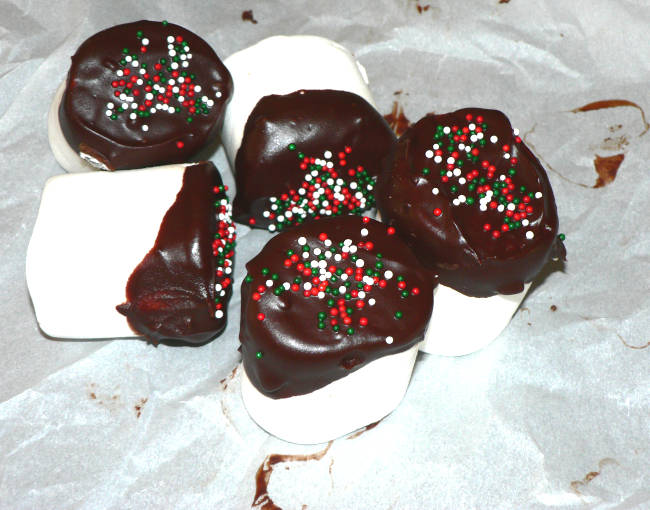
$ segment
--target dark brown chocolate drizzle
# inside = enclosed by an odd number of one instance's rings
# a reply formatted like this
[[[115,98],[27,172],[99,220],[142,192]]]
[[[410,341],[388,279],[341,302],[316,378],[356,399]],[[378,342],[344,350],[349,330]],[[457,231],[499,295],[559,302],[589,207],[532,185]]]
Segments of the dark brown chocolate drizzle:
[[[396,139],[389,126],[379,113],[364,99],[354,93],[332,90],[302,90],[286,95],[272,95],[263,97],[257,104],[247,120],[241,145],[236,155],[235,170],[237,193],[233,203],[235,221],[248,224],[251,217],[255,219],[255,227],[266,228],[271,222],[261,214],[269,208],[269,198],[280,196],[292,189],[297,190],[303,181],[305,170],[300,169],[297,154],[302,153],[309,157],[322,158],[325,150],[336,154],[348,146],[353,150],[346,158],[346,168],[356,168],[359,164],[373,177],[388,169],[392,162]],[[345,169],[338,173],[345,180],[350,180]],[[296,144],[296,151],[287,150],[290,144]]]
[[[380,357],[404,351],[420,341],[430,318],[433,302],[434,278],[429,271],[423,268],[409,249],[396,235],[389,234],[384,224],[357,216],[345,216],[310,222],[284,232],[271,239],[259,254],[247,264],[248,277],[241,286],[242,306],[240,336],[243,365],[253,385],[265,395],[276,399],[309,393],[347,375],[353,371]],[[295,262],[286,268],[287,249],[302,255],[304,247],[298,241],[303,236],[311,254],[307,259],[298,257],[304,265],[317,258],[316,247],[323,256],[328,249],[319,236],[324,232],[333,243],[329,249],[341,251],[339,244],[349,238],[355,246],[360,242],[372,242],[371,250],[360,246],[354,254],[364,261],[363,270],[378,271],[383,281],[385,271],[392,271],[393,277],[386,280],[384,289],[375,284],[361,297],[330,296],[328,292],[323,299],[316,296],[305,297],[303,283],[312,281],[313,276],[301,274]],[[338,299],[343,299],[352,319],[353,334],[348,334],[340,315],[331,316],[331,308],[338,307]],[[348,267],[357,268],[351,257],[337,262],[333,256],[326,260],[328,268],[332,265],[344,270]],[[286,290],[278,295],[273,292],[285,282],[295,283],[296,277],[301,282],[296,290]],[[403,290],[398,288],[400,275],[404,277],[408,297],[402,297]],[[347,281],[339,277],[335,282],[329,281],[330,288],[337,289]],[[318,328],[318,313],[325,313],[324,328]],[[340,329],[335,333],[331,319],[337,319]],[[367,326],[360,325],[360,317],[367,317]],[[357,301],[365,301],[364,308],[357,308]],[[348,277],[352,285],[359,283],[352,277]],[[400,319],[394,315],[397,311],[404,313]],[[336,302],[333,306],[328,305],[329,297]],[[388,335],[393,337],[392,343],[385,342]],[[414,286],[420,291],[416,294],[411,292]],[[255,293],[263,290],[257,301]],[[374,307],[370,305],[371,297],[375,299]],[[366,236],[361,235],[364,228],[368,231]]]
[[[549,258],[565,258],[564,246],[558,237],[558,219],[553,193],[545,171],[539,162],[523,142],[517,142],[509,121],[503,113],[493,110],[468,108],[444,115],[428,115],[414,125],[400,138],[392,171],[382,175],[378,181],[377,202],[383,221],[396,227],[397,231],[413,250],[423,264],[439,274],[441,283],[469,296],[486,297],[497,294],[514,294],[521,291],[525,282],[530,282]],[[524,185],[527,193],[542,192],[542,197],[533,199],[534,213],[528,216],[529,226],[502,232],[497,240],[482,228],[486,223],[500,227],[503,215],[492,209],[480,212],[478,198],[473,205],[452,206],[452,200],[456,195],[449,190],[453,183],[469,196],[474,196],[466,191],[469,183],[459,186],[455,177],[444,184],[440,171],[447,171],[447,145],[443,144],[443,162],[438,164],[424,154],[432,147],[437,126],[467,126],[466,114],[482,116],[487,127],[484,135],[487,141],[484,147],[480,147],[479,162],[474,164],[460,156],[465,164],[462,168],[462,175],[473,169],[480,170],[480,177],[486,173],[480,162],[486,160],[496,167],[495,176],[506,175],[512,166],[516,166],[516,173],[512,178],[517,187]],[[509,145],[511,156],[519,159],[516,165],[504,157],[503,145]],[[532,231],[534,239],[526,239],[526,231]],[[497,144],[488,140],[495,134],[498,138]],[[439,189],[439,195],[431,193],[434,187]],[[433,215],[436,208],[440,209],[440,216]],[[428,168],[431,173],[423,174],[423,168]]]
[[[203,344],[213,339],[223,331],[226,325],[227,304],[232,292],[232,285],[225,286],[226,295],[219,297],[224,314],[222,318],[215,318],[216,283],[223,284],[223,277],[217,282],[216,263],[212,245],[216,230],[217,220],[214,202],[225,198],[224,192],[214,193],[214,186],[223,186],[218,170],[211,162],[189,166],[185,169],[182,187],[173,204],[163,218],[155,244],[130,276],[126,288],[127,301],[116,307],[119,312],[127,317],[129,324],[136,333],[143,335],[154,344],[161,343],[172,345],[194,345]]]
[[[73,150],[87,153],[106,165],[110,170],[135,168],[187,161],[194,154],[218,134],[225,105],[232,92],[232,78],[214,50],[202,39],[185,28],[173,24],[141,20],[136,22],[111,27],[92,36],[81,45],[73,57],[67,80],[67,87],[59,109],[59,119],[64,136]],[[138,110],[130,110],[113,119],[106,115],[107,104],[113,102],[116,109],[124,102],[114,96],[117,71],[123,67],[120,63],[125,47],[132,54],[137,54],[140,65],[136,67],[127,66],[131,74],[122,78],[141,77],[139,71],[145,63],[151,79],[156,72],[170,78],[172,72],[165,67],[171,63],[168,53],[167,36],[181,37],[189,46],[192,57],[187,68],[179,67],[176,71],[196,74],[193,83],[202,87],[201,91],[184,99],[200,102],[204,95],[214,102],[208,113],[192,115],[192,122],[187,122],[188,108],[182,107],[178,113],[171,114],[161,109],[145,118],[129,119],[129,113]],[[139,90],[138,103],[144,103],[144,84],[133,88]],[[159,72],[154,67],[163,57],[169,61]],[[150,40],[144,53],[140,52],[143,38]],[[170,97],[169,106],[180,107],[177,98]],[[146,124],[149,129],[145,132],[141,127]],[[138,39],[138,30],[143,33]]]

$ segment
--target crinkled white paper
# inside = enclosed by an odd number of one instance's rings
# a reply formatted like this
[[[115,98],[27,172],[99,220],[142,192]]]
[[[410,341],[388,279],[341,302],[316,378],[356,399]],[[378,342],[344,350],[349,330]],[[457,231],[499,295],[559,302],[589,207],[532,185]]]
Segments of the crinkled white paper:
[[[650,110],[650,6],[645,0],[493,0],[416,2],[411,0],[196,2],[0,1],[0,289],[2,322],[0,368],[0,508],[251,508],[256,496],[255,476],[268,454],[321,454],[319,459],[274,464],[266,495],[257,493],[258,508],[273,503],[284,509],[565,508],[649,508],[650,502],[650,230],[648,226],[650,139],[639,109],[627,106],[572,113],[574,109],[599,100],[624,99]],[[431,111],[440,113],[471,105],[503,109],[547,167],[555,192],[569,259],[563,271],[543,272],[502,337],[482,351],[460,359],[420,355],[409,390],[401,406],[377,426],[351,439],[338,439],[330,446],[295,446],[270,437],[250,420],[239,397],[238,348],[239,294],[232,296],[228,329],[222,337],[202,348],[155,348],[140,341],[63,342],[44,337],[38,330],[24,281],[25,254],[45,180],[61,172],[48,148],[45,117],[55,89],[65,77],[70,56],[85,38],[109,25],[143,19],[168,19],[201,34],[223,57],[272,34],[314,34],[332,38],[352,50],[368,71],[370,87],[382,113],[388,113],[397,100],[412,121]],[[241,282],[245,264],[269,238],[267,233],[240,227],[235,276]],[[594,158],[625,154],[614,182],[596,189]],[[212,156],[229,185],[234,183],[222,151]],[[241,18],[244,9],[252,9],[257,25]]]

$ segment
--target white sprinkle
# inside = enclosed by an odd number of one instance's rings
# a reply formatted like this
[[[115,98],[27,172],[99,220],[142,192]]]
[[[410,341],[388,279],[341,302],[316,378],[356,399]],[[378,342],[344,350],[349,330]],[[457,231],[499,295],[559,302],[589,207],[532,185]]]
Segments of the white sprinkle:
[[[107,105],[108,110],[109,109],[113,109],[114,108],[114,104],[111,102],[110,101]]]
[[[182,63],[182,67],[186,67],[185,68],[189,66],[188,62],[187,61],[183,61]]]
[[[457,206],[461,203],[460,202],[456,197],[452,202],[452,204],[455,206]]]
[[[360,232],[363,237],[367,236],[368,234],[368,230],[365,228],[363,228]]]
[[[434,154],[435,153],[431,150],[427,150],[425,153],[425,157],[429,159],[433,158]]]
[[[326,239],[324,242],[325,246],[329,247],[330,246],[332,245],[332,241],[330,239]]]
[[[455,168],[453,171],[453,175],[457,177],[461,175],[461,170],[459,168]]]
[[[318,267],[321,269],[325,269],[327,267],[327,263],[326,260],[322,260],[318,261]]]
[[[334,260],[338,262],[339,261],[342,259],[341,255],[337,253],[337,254],[334,255]]]
[[[176,51],[172,49],[168,51],[169,56],[173,57],[176,56]]]
[[[458,200],[462,203],[465,203],[466,201],[466,196],[461,194],[461,195],[458,196]]]
[[[317,295],[317,296],[319,299],[323,299],[325,297],[325,293],[322,291],[320,291]]]
[[[473,135],[470,136],[470,141],[472,142],[476,142],[478,140],[477,136],[473,134]]]
[[[131,113],[129,116],[129,117],[131,120],[135,120],[137,118],[137,114],[135,113]]]
[[[502,173],[499,177],[500,182],[501,181],[505,181],[506,180],[506,176],[503,174]]]
[[[328,150],[324,152],[324,156],[326,159],[330,159],[332,156],[332,152]]]
[[[377,301],[373,298],[370,298],[368,301],[369,306],[374,306],[376,302]]]
[[[265,282],[265,283],[267,287],[272,287],[273,285],[273,280],[270,279]]]
[[[145,132],[147,132],[149,129],[148,125],[144,124],[143,126],[142,124],[142,130]]]
[[[463,177],[462,177],[458,179],[459,184],[464,185],[466,183],[466,179]]]
[[[516,136],[520,135],[519,134],[519,130],[516,128],[513,129],[513,134]]]
[[[438,195],[439,193],[439,189],[436,187],[435,186],[432,190],[433,195]]]
[[[443,129],[444,134],[449,134],[451,130],[450,127],[446,126]]]
[[[142,45],[145,46],[149,45],[149,41],[150,42],[148,38],[143,38],[142,41]]]
[[[130,109],[135,109],[139,106],[135,103],[132,103],[130,107],[132,108]]]
[[[304,289],[308,291],[311,290],[312,286],[313,285],[309,282],[305,282],[303,286]]]
[[[304,246],[306,243],[306,238],[304,237],[300,237],[298,240],[298,244],[302,246]]]
[[[268,230],[272,232],[276,230],[276,226],[272,224],[270,226],[269,224]],[[304,253],[303,255],[305,255]]]
[[[510,203],[507,205],[507,209],[511,211],[514,211],[516,207],[514,203]]]
[[[314,255],[318,256],[319,255],[321,254],[321,249],[319,248],[315,248],[313,251]]]
[[[468,126],[469,130],[471,131],[475,130],[476,126],[474,123],[470,123]]]
[[[529,220],[527,219],[523,219],[521,222],[523,226],[528,226],[529,224]]]
[[[358,248],[354,245],[353,245],[349,247],[349,252],[352,254],[356,253]]]
[[[217,91],[215,94],[215,95],[217,98],[221,98],[222,97],[222,93],[221,91]]]
[[[344,273],[340,275],[341,280],[346,281],[348,279],[348,275],[345,273]]]
[[[112,114],[111,110],[109,109],[108,108],[105,112],[106,116],[111,116]]]
[[[347,288],[343,285],[341,285],[338,290],[339,290],[340,295],[341,294],[345,294],[347,290]]]
[[[359,268],[364,267],[365,262],[364,261],[364,260],[360,258],[358,259],[357,259],[355,263],[357,268],[358,266]]]
[[[493,134],[490,138],[490,142],[494,144],[495,143],[498,141],[498,137],[494,135]]]
[[[125,58],[126,63],[127,62],[131,62],[133,60],[131,56],[127,55]]]
[[[539,199],[540,198],[543,196],[542,192],[539,192],[539,191],[535,193],[535,198]]]
[[[529,239],[533,239],[534,237],[534,233],[531,231],[527,231],[526,234],[526,238]]]
[[[451,157],[448,157],[446,161],[447,161],[448,164],[453,164],[455,162],[455,158],[454,158],[450,156]]]
[[[288,282],[284,282],[283,285],[282,285],[285,290],[289,290],[291,286],[292,285]]]
[[[384,278],[387,280],[391,279],[393,276],[393,272],[389,270],[386,270],[384,274]]]
[[[511,157],[509,153],[504,153],[503,157],[506,159],[510,159],[510,157]]]
[[[195,93],[199,93],[202,89],[200,85],[196,85],[194,88]]]
[[[174,37],[170,35],[170,36],[167,37],[167,42],[169,43],[173,43],[175,39],[174,38]]]
[[[480,211],[485,211],[487,210],[487,206],[485,204],[481,203],[479,207]]]
[[[499,204],[497,208],[498,212],[503,212],[505,208],[503,204]]]
[[[387,336],[385,340],[387,344],[392,344],[394,340],[392,336]]]
[[[223,311],[221,310],[217,310],[215,314],[215,317],[218,319],[223,317],[224,315]]]
[[[453,172],[451,171],[447,171],[446,176],[447,174],[447,177],[451,178],[453,176]]]

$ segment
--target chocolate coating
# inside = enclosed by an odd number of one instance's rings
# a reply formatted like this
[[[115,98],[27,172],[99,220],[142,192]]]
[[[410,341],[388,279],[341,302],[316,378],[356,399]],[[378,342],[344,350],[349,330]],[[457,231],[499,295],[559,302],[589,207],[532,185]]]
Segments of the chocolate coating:
[[[383,174],[378,181],[377,202],[383,221],[394,226],[424,265],[438,273],[441,283],[469,296],[486,297],[497,294],[514,294],[523,290],[523,284],[532,280],[550,257],[564,257],[564,246],[557,237],[558,219],[553,193],[545,171],[537,159],[514,132],[508,119],[500,111],[468,108],[444,115],[429,115],[410,127],[400,139],[392,171]],[[444,133],[447,126],[451,133]]]
[[[230,219],[230,209],[219,173],[211,162],[186,167],[183,178],[183,185],[174,203],[164,216],[154,246],[132,273],[126,286],[127,301],[116,309],[128,318],[129,324],[136,333],[146,336],[152,343],[181,344],[204,344],[219,335],[225,329],[227,304],[232,292],[231,278],[233,253],[235,238],[234,225]]]
[[[353,371],[380,357],[405,351],[422,339],[432,311],[434,278],[429,271],[422,267],[407,246],[384,225],[374,220],[357,216],[345,216],[311,222],[291,229],[272,238],[258,255],[247,264],[248,275],[241,288],[242,306],[240,336],[243,365],[253,385],[266,396],[277,399],[309,393],[347,375]],[[325,268],[315,267],[313,275],[307,270],[321,261]],[[363,279],[357,279],[356,271],[359,266]],[[347,284],[344,295],[339,289]]]
[[[218,135],[224,107],[231,94],[233,79],[214,51],[205,41],[185,28],[173,24],[141,20],[136,22],[111,27],[92,36],[81,45],[73,57],[67,79],[67,87],[59,109],[59,119],[64,136],[74,150],[91,156],[107,166],[109,170],[136,168],[186,161],[209,141]],[[174,49],[169,49],[168,37],[174,37]],[[123,104],[128,104],[128,111],[119,112]],[[168,85],[177,86],[179,90],[165,89]],[[199,92],[189,88],[193,85],[200,86]],[[174,107],[174,113],[169,113],[169,107]],[[138,108],[132,109],[131,104],[138,104]],[[179,64],[175,70],[172,64]],[[140,79],[141,83],[130,81]]]
[[[323,182],[331,177],[332,171],[345,182],[337,183],[344,189],[335,196],[325,196],[334,215],[357,213],[374,206],[373,189],[367,190],[368,183],[374,188],[373,178],[390,167],[396,142],[395,136],[382,116],[364,99],[354,93],[332,90],[302,90],[286,95],[272,95],[263,97],[252,111],[246,123],[241,145],[236,155],[235,172],[237,192],[233,205],[235,220],[258,227],[282,230],[283,226],[326,215],[320,211],[328,206],[310,208],[306,204],[314,190],[308,187],[315,184],[332,189],[336,184],[317,183],[317,177],[323,176]],[[277,199],[276,205],[288,204],[292,207],[298,205],[291,219],[284,225],[277,221],[278,212],[271,209],[270,197]],[[366,195],[360,204],[353,203],[356,198],[343,198],[361,191]],[[316,169],[320,175],[305,180],[305,174]],[[334,164],[329,172],[322,168],[328,159]],[[303,196],[296,193],[302,186],[306,192]],[[357,181],[354,189],[348,188],[352,181]],[[324,156],[326,151],[332,152],[329,159]],[[271,213],[272,217],[264,217],[264,211]],[[288,149],[291,144],[296,145],[293,150]],[[363,168],[363,172],[357,172],[359,166]],[[297,212],[301,207],[305,212]]]

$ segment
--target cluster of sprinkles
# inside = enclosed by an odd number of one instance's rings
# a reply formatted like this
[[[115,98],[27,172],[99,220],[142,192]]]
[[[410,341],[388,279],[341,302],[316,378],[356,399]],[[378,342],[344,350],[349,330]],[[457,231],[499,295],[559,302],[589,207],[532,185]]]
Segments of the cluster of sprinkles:
[[[295,272],[295,277],[282,281],[278,273],[272,273],[268,267],[261,268],[263,283],[254,288],[250,298],[254,301],[260,301],[265,293],[269,292],[277,296],[287,292],[302,294],[305,299],[315,299],[323,301],[323,307],[314,318],[314,325],[319,330],[330,328],[333,332],[351,335],[371,324],[365,312],[368,308],[376,305],[378,289],[398,293],[403,300],[401,308],[393,312],[394,320],[403,320],[409,308],[407,298],[420,294],[419,288],[410,286],[405,277],[385,268],[382,254],[375,251],[374,244],[371,240],[355,242],[349,238],[336,243],[323,231],[311,245],[305,237],[298,237],[296,246],[286,251],[283,266]],[[372,253],[376,262],[367,265],[365,259],[360,254],[364,251]],[[368,229],[362,225],[360,232],[361,239],[368,238]],[[384,338],[386,344],[392,344],[394,339],[391,335]],[[256,315],[259,321],[266,320],[265,314],[261,312]],[[246,276],[246,283],[253,283],[254,277],[250,274]],[[395,234],[395,229],[389,226],[386,232],[390,235]],[[362,224],[369,223],[369,217],[362,217]],[[264,353],[257,351],[256,356],[260,360]],[[392,279],[396,284],[388,284]]]
[[[289,226],[300,224],[308,218],[318,219],[322,217],[350,214],[358,214],[375,206],[374,191],[375,181],[360,164],[356,166],[348,165],[347,158],[352,151],[351,147],[347,146],[336,155],[339,163],[335,164],[335,153],[329,150],[325,150],[322,157],[310,157],[299,151],[297,153],[299,169],[304,172],[303,182],[295,189],[291,189],[278,197],[269,197],[268,202],[268,209],[263,212],[263,217],[270,222],[267,228],[271,232],[280,231]],[[297,152],[297,146],[292,143],[287,146],[288,151]],[[255,218],[249,218],[249,224],[253,226],[256,222]]]
[[[502,234],[509,231],[528,227],[530,223],[528,217],[535,213],[534,201],[542,198],[542,193],[529,191],[524,185],[517,186],[515,182],[518,160],[513,154],[512,147],[506,144],[501,145],[501,157],[508,162],[509,170],[502,172],[497,170],[495,163],[482,157],[482,150],[489,143],[493,145],[500,144],[497,135],[489,135],[489,127],[481,115],[474,116],[469,112],[465,117],[466,125],[437,125],[435,131],[431,148],[425,151],[425,157],[439,167],[441,181],[446,184],[453,198],[452,206],[477,206],[480,211],[492,210],[501,213],[498,224],[485,223],[482,230],[496,240],[500,238]],[[534,239],[534,232],[526,229],[525,236],[528,240]],[[516,128],[513,133],[516,144],[522,143]],[[441,208],[434,208],[433,213],[437,218],[443,214]],[[431,168],[425,167],[421,173],[426,176],[430,174]],[[440,191],[437,187],[433,187],[432,192],[436,196]]]
[[[207,115],[214,104],[214,100],[201,92],[202,88],[196,81],[196,75],[188,70],[192,56],[189,44],[179,35],[170,34],[163,40],[167,47],[167,58],[163,57],[150,66],[141,60],[148,51],[150,41],[140,29],[135,34],[139,47],[136,52],[124,46],[119,64],[111,83],[115,100],[107,102],[105,114],[113,120],[126,116],[131,120],[144,119],[141,128],[146,133],[149,129],[146,119],[155,114],[176,114],[185,116],[186,122],[191,123],[197,115]],[[180,140],[175,143],[179,149],[183,149],[184,143]],[[222,93],[217,90],[216,97],[221,97]],[[167,26],[167,22],[163,20],[162,25]]]
[[[215,317],[219,319],[224,317],[224,300],[227,290],[232,284],[233,280],[232,278],[234,250],[236,241],[236,233],[235,226],[232,220],[232,207],[225,193],[229,187],[222,185],[213,187],[213,192],[215,196],[214,206],[216,211],[216,227],[212,244],[213,255],[216,257],[215,310]]]

